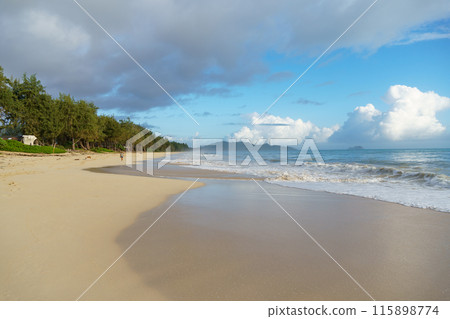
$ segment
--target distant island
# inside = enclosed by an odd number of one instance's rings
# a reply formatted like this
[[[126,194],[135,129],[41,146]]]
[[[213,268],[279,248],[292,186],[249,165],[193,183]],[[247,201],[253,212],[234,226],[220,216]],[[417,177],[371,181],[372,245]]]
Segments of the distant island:
[[[365,149],[361,146],[352,146],[354,147],[349,147],[348,150],[360,150]]]

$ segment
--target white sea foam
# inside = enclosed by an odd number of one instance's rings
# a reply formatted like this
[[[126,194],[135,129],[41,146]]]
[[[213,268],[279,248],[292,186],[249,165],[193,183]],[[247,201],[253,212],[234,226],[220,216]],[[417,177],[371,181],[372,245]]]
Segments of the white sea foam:
[[[275,162],[267,161],[268,165],[262,166],[253,165],[243,166],[230,166],[226,161],[204,161],[198,166],[190,166],[196,168],[251,175],[265,178],[267,182],[283,186],[359,196],[401,204],[414,207],[427,208],[450,213],[450,179],[448,175],[427,171],[422,166],[414,165],[395,164],[391,166],[385,165],[374,165],[362,163],[327,163],[323,164],[309,163],[299,166],[292,165],[282,166]],[[191,162],[188,158],[179,158],[177,164],[185,165]]]

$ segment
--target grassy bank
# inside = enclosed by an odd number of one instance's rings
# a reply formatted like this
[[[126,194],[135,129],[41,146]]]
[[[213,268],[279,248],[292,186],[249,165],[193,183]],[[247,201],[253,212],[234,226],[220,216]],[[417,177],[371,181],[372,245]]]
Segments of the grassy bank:
[[[0,150],[5,151],[15,152],[34,153],[42,153],[46,154],[59,153],[64,153],[67,152],[63,149],[58,147],[54,148],[50,146],[26,145],[18,141],[14,140],[4,140],[0,138]]]
[[[90,149],[90,151],[98,153],[103,153],[114,152],[114,151],[109,149],[100,147],[98,147]]]

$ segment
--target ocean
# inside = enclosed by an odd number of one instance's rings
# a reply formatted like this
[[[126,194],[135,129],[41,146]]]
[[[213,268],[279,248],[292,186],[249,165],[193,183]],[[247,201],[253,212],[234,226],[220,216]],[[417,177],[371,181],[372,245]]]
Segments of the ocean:
[[[243,174],[264,178],[266,182],[288,187],[352,195],[401,204],[408,206],[431,209],[443,212],[450,212],[450,149],[380,149],[320,150],[324,163],[318,163],[314,161],[306,161],[301,165],[294,165],[300,151],[296,149],[289,149],[287,165],[281,165],[279,147],[266,147],[259,152],[266,165],[259,165],[253,160],[247,165],[240,165],[249,154],[247,150],[238,147],[236,158],[237,166],[229,166],[226,149],[222,160],[215,160],[202,158],[200,166],[192,166],[192,153],[186,153],[179,155],[175,158],[174,163],[204,169]],[[215,153],[208,151],[204,153]]]

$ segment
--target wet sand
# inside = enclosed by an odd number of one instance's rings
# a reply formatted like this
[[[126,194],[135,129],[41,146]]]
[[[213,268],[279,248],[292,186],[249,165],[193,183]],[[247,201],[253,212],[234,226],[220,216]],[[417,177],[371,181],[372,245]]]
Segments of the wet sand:
[[[442,213],[357,197],[283,187],[258,181],[281,205],[368,293],[364,292],[252,179],[218,179],[221,173],[186,169],[182,175],[189,180],[199,177],[206,186],[188,191],[123,258],[84,296],[84,300],[371,300],[369,294],[376,300],[450,300],[450,214]],[[125,228],[116,239],[116,244],[124,250],[171,205],[176,196],[156,208],[141,214],[131,226]],[[98,170],[112,174],[140,174],[128,169],[111,167]],[[131,268],[140,281],[130,280],[122,275],[127,268]],[[160,175],[175,174],[172,166]],[[175,171],[178,175],[183,171],[176,167]]]
[[[188,166],[166,165],[160,169],[154,170],[154,174],[151,176],[176,179],[185,178],[219,179],[232,180],[247,180],[253,178],[258,180],[262,180],[261,178],[243,174],[226,173],[224,172],[193,168]],[[97,173],[117,174],[135,176],[149,177],[150,175],[144,172],[138,171],[132,168],[122,165],[120,166],[114,165],[112,166],[100,167],[89,169],[89,171]]]

